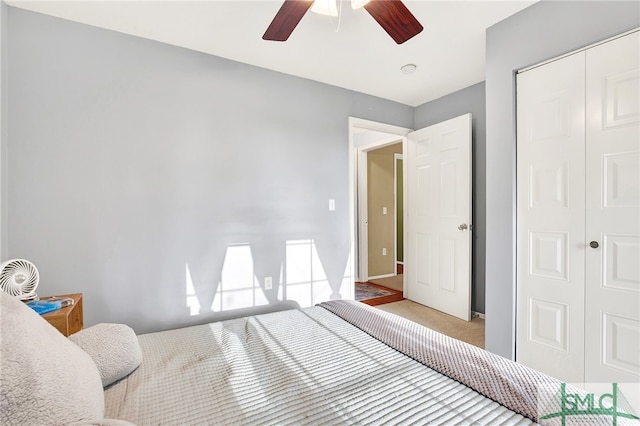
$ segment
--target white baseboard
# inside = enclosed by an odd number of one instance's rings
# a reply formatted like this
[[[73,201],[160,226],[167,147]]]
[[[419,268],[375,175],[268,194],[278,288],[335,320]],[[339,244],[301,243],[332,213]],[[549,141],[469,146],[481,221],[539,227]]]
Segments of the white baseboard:
[[[479,317],[477,318],[485,319],[485,315],[484,313],[480,313],[478,312],[472,311],[472,318]]]
[[[376,279],[387,278],[396,276],[396,274],[387,274],[383,275],[373,276],[368,277],[368,281],[373,280],[371,279]]]

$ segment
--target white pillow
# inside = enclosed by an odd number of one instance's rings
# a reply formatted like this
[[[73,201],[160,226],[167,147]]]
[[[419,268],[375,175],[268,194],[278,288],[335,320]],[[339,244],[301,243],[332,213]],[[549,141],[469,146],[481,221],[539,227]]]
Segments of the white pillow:
[[[97,367],[89,355],[72,343],[38,314],[18,299],[0,291],[0,425],[40,425],[94,423],[104,422],[104,393]]]
[[[101,323],[80,331],[70,336],[68,338],[90,355],[97,367],[104,387],[109,385],[125,377],[135,370],[142,363],[142,354],[135,332],[129,327],[123,324]]]

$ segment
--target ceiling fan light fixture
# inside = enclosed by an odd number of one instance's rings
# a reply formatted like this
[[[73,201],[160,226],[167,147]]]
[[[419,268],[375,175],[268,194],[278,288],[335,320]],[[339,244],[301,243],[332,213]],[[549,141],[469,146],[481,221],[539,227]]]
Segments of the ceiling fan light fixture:
[[[400,0],[378,0],[374,1],[358,0],[353,0],[352,7],[363,7],[391,38],[398,44],[402,44],[422,32],[423,26]],[[339,11],[337,0],[284,0],[283,4],[271,22],[263,36],[263,40],[280,41],[286,41],[289,37],[305,14],[311,8],[312,12],[338,17],[338,29],[340,25],[340,14],[343,3],[341,2]]]
[[[351,0],[351,5],[353,10],[358,9],[362,7],[367,4],[370,0]]]
[[[315,0],[310,10],[315,13],[331,16],[338,16],[337,0]]]

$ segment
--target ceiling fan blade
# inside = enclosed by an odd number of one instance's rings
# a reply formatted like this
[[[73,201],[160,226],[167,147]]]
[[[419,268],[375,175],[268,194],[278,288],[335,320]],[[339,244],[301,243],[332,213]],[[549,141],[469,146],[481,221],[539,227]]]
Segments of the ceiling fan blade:
[[[285,0],[285,1],[267,29],[262,38],[265,40],[276,41],[286,41],[289,37],[309,8],[310,8],[314,0]]]
[[[398,0],[372,0],[363,6],[367,11],[382,27],[393,39],[397,44],[401,44],[405,42],[421,32],[424,28],[402,2]]]

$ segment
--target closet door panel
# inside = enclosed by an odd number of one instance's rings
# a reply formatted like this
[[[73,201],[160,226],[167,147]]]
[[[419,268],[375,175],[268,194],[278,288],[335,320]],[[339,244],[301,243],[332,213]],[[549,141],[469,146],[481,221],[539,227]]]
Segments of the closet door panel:
[[[584,372],[584,342],[583,337],[584,301],[584,146],[584,81],[585,53],[580,52],[518,75],[517,86],[518,105],[517,154],[517,231],[518,249],[517,333],[516,360],[566,381],[582,381]]]
[[[637,32],[589,49],[586,58],[586,103],[587,107],[586,138],[586,300],[585,334],[586,352],[586,382],[640,382],[640,112],[640,33]]]

